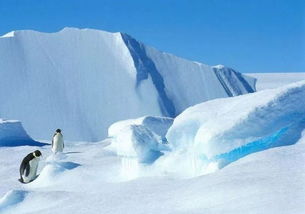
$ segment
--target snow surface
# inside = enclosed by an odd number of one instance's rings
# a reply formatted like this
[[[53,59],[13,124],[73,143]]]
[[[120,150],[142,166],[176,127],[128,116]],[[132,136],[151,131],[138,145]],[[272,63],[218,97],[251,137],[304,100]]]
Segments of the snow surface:
[[[170,214],[185,213],[198,213],[213,214],[217,213],[252,214],[303,214],[305,209],[305,138],[303,137],[298,143],[291,146],[280,147],[253,154],[241,159],[214,173],[190,179],[181,179],[165,174],[161,175],[155,175],[153,170],[148,170],[150,174],[145,177],[126,182],[121,180],[121,159],[114,153],[108,150],[104,143],[72,142],[67,142],[66,147],[67,152],[57,157],[52,156],[50,146],[38,147],[27,146],[13,147],[4,147],[0,149],[0,175],[1,179],[0,194],[0,213],[7,214],[43,213],[47,214],[72,213],[138,214],[143,213],[166,213]],[[19,164],[24,155],[36,149],[41,149],[44,158],[39,168],[40,176],[33,183],[24,185],[17,181]],[[12,156],[7,154],[17,154]]]
[[[243,75],[231,69],[223,67],[214,67],[185,60],[144,45],[126,34],[118,33],[112,33],[96,30],[86,29],[65,28],[57,33],[44,33],[28,30],[14,31],[13,36],[5,36],[0,38],[0,97],[2,101],[0,107],[0,117],[17,119],[23,122],[24,127],[34,139],[49,139],[55,129],[61,128],[67,140],[77,140],[96,141],[104,139],[107,135],[107,128],[116,121],[141,117],[146,115],[163,116],[175,116],[189,106],[212,99],[237,95],[255,91],[254,79]]]
[[[257,91],[263,90],[266,89],[270,89],[280,87],[291,83],[296,82],[303,80],[305,80],[305,71],[304,69],[304,73],[248,73],[246,74],[257,79],[256,87]]]

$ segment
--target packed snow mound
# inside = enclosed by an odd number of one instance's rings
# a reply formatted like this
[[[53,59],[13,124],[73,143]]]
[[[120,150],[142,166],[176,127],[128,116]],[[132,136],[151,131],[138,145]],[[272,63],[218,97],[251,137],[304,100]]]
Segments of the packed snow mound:
[[[108,132],[111,139],[111,146],[116,152],[120,156],[124,158],[134,158],[137,162],[142,163],[152,163],[163,154],[162,151],[168,151],[167,142],[165,136],[166,132],[173,122],[173,118],[163,117],[156,117],[148,116],[132,120],[120,121],[114,124],[110,127]]]
[[[27,185],[35,188],[39,188],[48,186],[58,182],[59,179],[71,170],[76,168],[80,166],[80,164],[73,162],[69,161],[65,161],[66,155],[64,154],[59,153],[55,155],[53,154],[52,154],[46,159],[46,163],[38,177],[32,182]]]
[[[289,145],[296,143],[300,139],[301,134],[305,127],[305,81],[301,81],[284,87],[231,98],[219,99],[196,105],[187,109],[175,119],[166,136],[173,152],[161,158],[158,164],[171,170],[189,170],[190,174],[197,175],[216,170],[246,155],[273,147]],[[179,165],[179,169],[174,167],[175,165]]]
[[[15,31],[0,38],[0,99],[5,101],[0,105],[0,115],[7,118],[15,118],[21,121],[28,132],[34,139],[50,140],[54,130],[58,128],[62,129],[66,139],[71,140],[97,141],[103,139],[107,136],[107,128],[116,121],[140,117],[144,115],[153,115],[174,117],[188,107],[211,99],[239,95],[255,91],[254,80],[235,71],[224,67],[218,68],[186,60],[148,47],[125,34],[119,33],[112,33],[96,30],[86,29],[65,28],[57,33],[42,33],[29,30]],[[12,92],[12,96],[6,95]]]
[[[27,134],[22,125],[20,121],[12,120],[6,120],[0,119],[0,147],[3,146],[11,146],[30,145],[34,146],[45,145],[43,144],[35,141]]]

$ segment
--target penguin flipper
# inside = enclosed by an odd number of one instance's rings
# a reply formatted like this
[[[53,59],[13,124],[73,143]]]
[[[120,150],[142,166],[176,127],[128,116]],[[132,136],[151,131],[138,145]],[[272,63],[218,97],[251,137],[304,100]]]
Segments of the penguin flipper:
[[[28,162],[25,167],[24,175],[27,176],[29,175],[30,171],[30,165]]]
[[[55,133],[52,138],[52,149],[53,147],[54,142],[54,138],[56,134],[57,133]]]

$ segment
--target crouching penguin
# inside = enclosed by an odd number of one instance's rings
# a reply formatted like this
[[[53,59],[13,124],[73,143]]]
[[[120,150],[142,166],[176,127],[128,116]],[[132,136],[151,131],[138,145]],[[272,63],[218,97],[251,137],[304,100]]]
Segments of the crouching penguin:
[[[39,150],[37,150],[27,155],[23,160],[20,166],[20,177],[19,181],[22,183],[29,183],[37,178],[37,170],[39,163],[40,158],[42,154],[41,153]]]

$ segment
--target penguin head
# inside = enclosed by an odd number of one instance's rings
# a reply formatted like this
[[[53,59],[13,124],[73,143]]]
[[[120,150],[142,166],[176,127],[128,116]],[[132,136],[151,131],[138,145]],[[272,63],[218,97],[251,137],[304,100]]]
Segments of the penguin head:
[[[61,133],[61,129],[57,129],[56,132],[57,133]]]
[[[36,158],[40,158],[42,154],[41,153],[39,150],[37,150],[33,152],[34,157]]]

